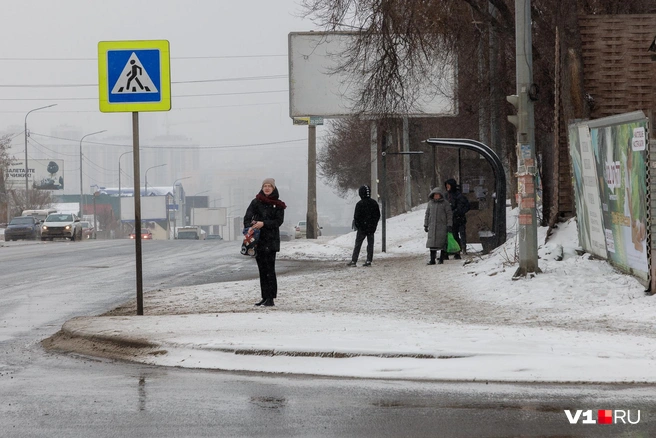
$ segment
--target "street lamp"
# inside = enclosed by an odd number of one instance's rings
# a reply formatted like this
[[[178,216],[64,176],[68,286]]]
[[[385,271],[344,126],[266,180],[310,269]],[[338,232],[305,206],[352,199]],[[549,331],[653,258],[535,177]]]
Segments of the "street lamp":
[[[106,132],[106,129],[101,131],[94,132],[85,135],[81,138],[79,148],[80,170],[80,217],[83,218],[83,208],[84,204],[83,193],[83,176],[82,161],[83,163],[82,145],[83,141],[86,137]],[[94,215],[95,217],[95,212]]]
[[[185,177],[178,179],[175,180],[172,187],[173,203],[175,207],[175,188],[178,182],[187,179],[192,178],[188,176],[189,177]],[[174,240],[176,236],[177,218],[177,212],[179,208],[174,210],[174,215],[173,213],[174,219],[173,236]]]
[[[158,166],[153,166],[147,169],[145,173],[145,196],[148,196],[148,191],[147,193],[148,186],[147,175],[148,171],[154,168],[162,167],[167,165],[166,162],[165,164],[157,165]]]
[[[123,155],[134,152],[131,150],[130,150],[119,155],[118,164],[118,170],[119,174],[118,183],[118,194],[119,200],[121,197],[121,159]]]
[[[58,104],[52,104],[47,106],[41,107],[28,111],[26,115],[25,114],[24,127],[25,153],[25,174],[26,198],[26,202],[25,209],[30,208],[28,207],[29,201],[29,178],[28,173],[29,169],[28,164],[27,141],[28,133],[27,122],[27,118],[30,113],[36,111],[56,106]]]

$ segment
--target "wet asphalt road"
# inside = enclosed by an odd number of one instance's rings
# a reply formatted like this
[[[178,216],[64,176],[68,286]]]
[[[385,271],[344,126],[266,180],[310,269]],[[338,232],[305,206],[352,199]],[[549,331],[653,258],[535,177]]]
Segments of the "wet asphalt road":
[[[656,390],[655,386],[605,385],[503,385],[493,384],[355,380],[273,375],[260,375],[155,367],[44,351],[38,342],[56,332],[65,321],[75,316],[100,314],[134,297],[134,252],[130,241],[97,241],[76,243],[61,242],[31,243],[15,242],[0,249],[1,282],[0,301],[0,437],[214,437],[223,436],[464,437],[499,437],[514,436],[547,437],[656,437]],[[161,241],[144,247],[144,289],[256,277],[257,271],[252,260],[235,254],[234,242]],[[570,425],[563,409],[579,410],[596,409],[630,409],[634,419],[640,409],[641,421],[636,425]],[[301,263],[281,264],[281,272],[318,268]]]

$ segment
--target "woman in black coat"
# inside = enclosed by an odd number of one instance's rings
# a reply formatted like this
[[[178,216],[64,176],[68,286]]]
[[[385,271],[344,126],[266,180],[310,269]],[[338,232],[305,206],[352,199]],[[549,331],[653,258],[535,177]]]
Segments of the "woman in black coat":
[[[260,230],[255,257],[259,270],[262,300],[255,305],[274,306],[274,300],[277,296],[277,280],[275,270],[276,255],[280,248],[280,238],[279,229],[284,221],[284,211],[286,207],[285,203],[279,200],[279,194],[273,178],[267,178],[263,181],[261,190],[250,204],[243,219],[244,226]]]

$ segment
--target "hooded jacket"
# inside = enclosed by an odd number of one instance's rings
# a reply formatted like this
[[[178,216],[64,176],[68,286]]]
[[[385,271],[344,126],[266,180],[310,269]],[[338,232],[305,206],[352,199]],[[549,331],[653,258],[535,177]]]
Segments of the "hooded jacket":
[[[354,215],[354,225],[357,230],[369,234],[373,233],[377,230],[377,225],[381,215],[378,203],[370,197],[370,190],[368,186],[364,185],[360,187],[358,192],[361,199],[356,205]]]
[[[469,202],[465,196],[461,192],[458,188],[457,182],[453,179],[447,179],[444,184],[446,189],[446,185],[449,184],[451,188],[446,193],[446,198],[450,205],[453,212],[453,222],[456,227],[463,224],[466,224],[466,214],[469,210]]]
[[[445,200],[443,192],[440,188],[434,188],[429,195],[429,199],[425,215],[424,224],[424,228],[428,228],[428,234],[426,248],[436,248],[440,249],[444,248],[447,242],[447,226],[453,226],[453,214],[449,203]],[[436,199],[435,195],[439,193],[441,195],[441,199]]]
[[[280,248],[280,236],[279,229],[284,221],[284,211],[286,207],[285,203],[279,200],[279,193],[277,188],[274,188],[273,192],[268,196],[261,190],[251,202],[247,210],[243,220],[244,229],[252,226],[252,221],[261,221],[265,224],[260,230],[260,235],[257,244],[258,252],[271,251],[279,252]]]

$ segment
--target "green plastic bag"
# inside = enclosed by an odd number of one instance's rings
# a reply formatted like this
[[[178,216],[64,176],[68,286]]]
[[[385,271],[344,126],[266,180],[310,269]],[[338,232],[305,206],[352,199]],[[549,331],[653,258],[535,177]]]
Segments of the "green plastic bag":
[[[447,232],[447,252],[450,253],[456,253],[460,252],[461,249],[458,243],[451,232]]]

